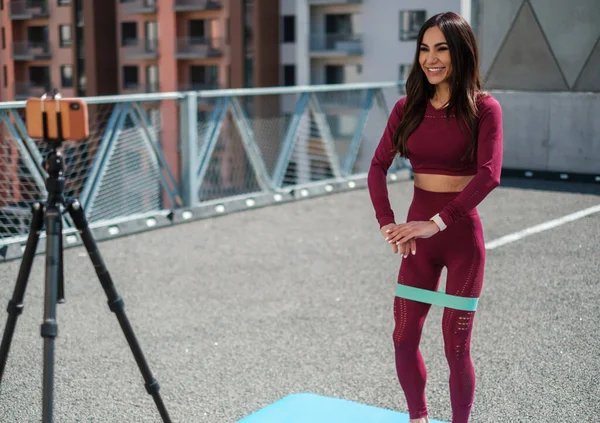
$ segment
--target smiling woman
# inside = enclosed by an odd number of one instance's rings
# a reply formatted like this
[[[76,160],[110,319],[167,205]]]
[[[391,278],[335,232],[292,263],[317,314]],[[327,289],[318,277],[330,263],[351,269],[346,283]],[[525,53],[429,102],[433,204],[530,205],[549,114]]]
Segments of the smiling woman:
[[[398,100],[389,118],[373,157],[368,177],[369,191],[381,232],[396,254],[399,250],[403,258],[400,268],[394,306],[395,327],[393,333],[397,374],[408,405],[411,423],[426,423],[428,413],[425,399],[426,369],[418,347],[425,319],[432,303],[429,299],[438,286],[442,268],[447,267],[446,292],[437,296],[447,295],[442,324],[445,352],[450,370],[450,396],[454,423],[468,423],[474,398],[475,376],[470,356],[470,342],[476,303],[482,290],[485,258],[483,230],[476,207],[499,184],[502,160],[502,113],[499,103],[491,96],[481,91],[478,52],[475,37],[469,24],[457,13],[448,12],[432,16],[419,31],[414,62],[406,83],[406,96]],[[396,154],[410,160],[414,175],[414,195],[409,209],[406,223],[397,224],[389,201],[386,180],[387,172]],[[471,304],[465,307],[457,304]]]

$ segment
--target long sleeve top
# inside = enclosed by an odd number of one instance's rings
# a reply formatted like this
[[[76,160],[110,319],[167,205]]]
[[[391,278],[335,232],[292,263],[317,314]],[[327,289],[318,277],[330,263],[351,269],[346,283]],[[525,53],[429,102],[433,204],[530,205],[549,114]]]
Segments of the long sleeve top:
[[[502,127],[502,110],[497,100],[488,94],[478,99],[478,118],[477,155],[472,161],[468,158],[461,160],[470,142],[470,134],[459,126],[456,117],[452,115],[447,119],[445,109],[436,109],[428,102],[423,120],[420,125],[410,136],[408,140],[409,160],[415,173],[454,175],[475,175],[463,190],[439,212],[439,216],[448,227],[482,202],[491,191],[499,185],[502,165],[503,134]],[[368,187],[376,218],[381,227],[395,222],[394,214],[389,201],[386,177],[395,155],[393,151],[393,135],[402,118],[406,97],[402,97],[395,105],[389,117],[382,136],[373,156],[368,174]]]

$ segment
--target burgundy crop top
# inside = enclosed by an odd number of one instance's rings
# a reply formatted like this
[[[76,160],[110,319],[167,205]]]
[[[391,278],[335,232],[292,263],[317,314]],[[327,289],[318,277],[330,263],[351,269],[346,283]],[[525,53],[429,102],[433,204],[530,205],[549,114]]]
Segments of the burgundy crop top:
[[[408,138],[409,160],[415,173],[421,173],[451,175],[475,175],[462,192],[438,212],[446,227],[455,222],[479,204],[499,184],[502,164],[503,133],[502,128],[502,110],[497,100],[488,94],[478,99],[478,143],[476,160],[461,160],[470,142],[468,133],[462,131],[451,111],[451,119],[446,119],[446,109],[436,109],[428,102],[423,120],[419,126]],[[370,195],[380,227],[395,222],[388,196],[386,176],[394,157],[392,140],[395,129],[401,120],[406,97],[402,97],[395,105],[390,115],[382,136],[373,156],[368,175],[368,186]]]

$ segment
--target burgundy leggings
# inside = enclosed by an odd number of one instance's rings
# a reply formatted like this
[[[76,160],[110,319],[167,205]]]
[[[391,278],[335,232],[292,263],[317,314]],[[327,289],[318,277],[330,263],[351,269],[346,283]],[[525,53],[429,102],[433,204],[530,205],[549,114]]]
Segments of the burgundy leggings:
[[[446,294],[478,298],[482,288],[484,274],[485,252],[482,226],[476,208],[471,213],[430,238],[416,240],[416,254],[403,259],[399,271],[398,283],[430,290],[437,290],[443,266],[447,268]],[[411,419],[424,417],[428,414],[425,395],[426,369],[419,347],[424,322],[431,305],[401,298],[395,296],[394,305],[395,325],[393,335],[397,375],[405,395]],[[449,368],[449,384],[452,413],[452,423],[468,423],[474,398],[475,374],[470,355],[470,344],[474,313],[448,308],[444,308],[442,326],[445,354]],[[439,193],[427,191],[415,187],[413,200],[408,212],[407,221],[428,220],[442,209],[445,204],[453,199],[458,193]]]

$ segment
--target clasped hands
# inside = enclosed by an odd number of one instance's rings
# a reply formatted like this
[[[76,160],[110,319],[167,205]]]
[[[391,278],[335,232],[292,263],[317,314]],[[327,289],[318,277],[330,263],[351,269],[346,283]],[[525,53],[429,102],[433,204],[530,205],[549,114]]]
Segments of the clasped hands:
[[[439,228],[435,222],[430,221],[413,221],[401,224],[397,224],[393,223],[386,225],[381,228],[381,232],[384,237],[392,246],[394,254],[399,252],[404,258],[408,257],[409,253],[416,254],[416,238],[428,238],[439,232]]]

